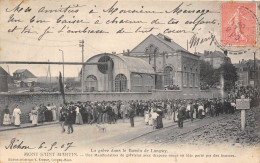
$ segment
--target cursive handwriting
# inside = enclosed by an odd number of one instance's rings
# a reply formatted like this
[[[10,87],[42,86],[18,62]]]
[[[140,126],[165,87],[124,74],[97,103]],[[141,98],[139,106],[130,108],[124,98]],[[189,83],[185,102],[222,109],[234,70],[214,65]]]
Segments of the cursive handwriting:
[[[121,34],[128,34],[130,33],[135,34],[140,33],[142,34],[147,33],[158,32],[166,34],[176,34],[195,33],[203,25],[214,25],[218,23],[215,18],[205,14],[214,14],[211,10],[200,7],[193,8],[192,4],[182,2],[172,6],[167,7],[167,10],[163,10],[159,7],[156,9],[150,9],[146,6],[142,5],[133,7],[129,6],[123,8],[120,1],[113,1],[110,5],[102,7],[97,6],[97,4],[86,5],[82,4],[63,4],[61,1],[58,5],[42,5],[38,7],[36,5],[31,7],[29,2],[25,4],[23,0],[13,7],[6,8],[6,21],[10,26],[7,27],[7,33],[17,33],[25,35],[34,35],[37,39],[39,41],[46,37],[62,34],[78,35],[83,34],[106,34],[110,33]],[[191,46],[196,46],[206,39],[198,38],[194,36],[191,41]],[[179,28],[175,28],[177,24]]]
[[[40,8],[38,11],[38,13],[70,13],[74,14],[79,12],[79,8],[84,7],[86,6],[84,5],[79,5],[77,4],[72,6],[70,5],[66,7],[63,7],[61,4],[61,7],[56,9],[46,9],[46,7],[45,6]]]
[[[188,31],[183,29],[170,29],[168,28],[163,31],[164,34],[175,33],[194,33],[192,31]]]
[[[184,3],[182,1],[182,3],[175,8],[176,9],[170,10],[166,10],[165,13],[176,13],[177,15],[180,14],[200,14],[204,15],[210,12],[210,10],[204,9],[197,9],[195,10],[193,9],[189,10],[180,8],[182,7]]]
[[[24,141],[21,141],[15,138],[13,138],[12,140],[11,138],[10,144],[7,146],[5,146],[5,149],[35,149],[35,147],[31,147],[27,145],[24,145]]]
[[[72,146],[73,142],[66,143],[61,145],[57,145],[59,144],[56,142],[54,142],[50,145],[46,145],[46,142],[42,142],[38,148],[39,149],[47,149],[47,151],[52,151],[53,149],[57,149],[59,148],[64,150],[65,151],[66,151],[71,148],[76,146]]]
[[[103,9],[103,12],[106,13],[110,14],[111,15],[115,13],[124,14],[150,14],[163,13],[162,11],[148,10],[144,10],[144,5],[143,7],[142,5],[140,10],[133,9],[129,9],[125,10],[124,9],[120,9],[117,7],[116,6],[118,2],[117,0],[112,6],[107,9]]]
[[[211,35],[207,37],[203,38],[201,38],[197,37],[197,34],[194,34],[189,42],[190,46],[190,48],[195,47],[199,45],[207,42],[210,41],[210,45],[212,45],[212,44],[215,39],[215,34],[214,36],[211,32]]]
[[[12,149],[10,150],[17,149],[46,149],[48,151],[52,151],[54,149],[61,149],[65,151],[67,151],[71,148],[76,146],[73,146],[73,142],[63,143],[59,145],[58,142],[54,142],[48,145],[48,144],[45,143],[47,142],[43,142],[37,147],[32,147],[28,145],[24,145],[24,141],[22,141],[16,138],[12,138],[10,141],[10,142],[6,147],[5,145],[5,149]]]
[[[194,25],[192,29],[192,31],[194,31],[196,27],[202,24],[216,24],[217,22],[216,23],[217,20],[216,19],[210,20],[206,20],[205,22],[203,15],[202,17],[203,14],[199,15],[194,21],[189,21],[191,20],[186,21],[185,24]]]
[[[28,12],[29,12],[33,9],[29,7],[28,7],[25,9],[22,7],[21,6],[23,2],[22,0],[22,2],[17,5],[17,6],[12,9],[10,9],[6,8],[6,12],[13,12],[11,11],[20,13],[21,11]]]

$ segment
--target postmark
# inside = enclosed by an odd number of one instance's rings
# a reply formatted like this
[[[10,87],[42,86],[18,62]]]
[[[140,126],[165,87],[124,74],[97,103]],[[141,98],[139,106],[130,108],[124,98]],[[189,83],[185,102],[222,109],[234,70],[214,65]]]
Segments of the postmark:
[[[257,40],[256,36],[257,30],[257,21],[255,16],[256,14],[256,3],[222,3],[221,8],[221,44],[224,46],[255,46]]]

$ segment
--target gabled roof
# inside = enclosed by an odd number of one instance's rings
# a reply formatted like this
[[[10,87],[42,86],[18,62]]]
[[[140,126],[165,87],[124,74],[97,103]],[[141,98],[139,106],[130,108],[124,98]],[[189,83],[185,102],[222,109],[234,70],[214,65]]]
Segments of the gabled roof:
[[[28,78],[38,78],[28,70],[26,69],[18,69],[13,73],[24,73],[24,75]]]
[[[5,75],[10,76],[4,69],[0,66],[0,73],[1,75]]]
[[[27,70],[28,69],[18,69],[13,73],[21,73]]]
[[[134,48],[132,49],[130,53],[135,51],[138,48],[144,49],[147,47],[141,47],[144,46],[143,42],[144,43],[147,40],[151,38],[153,38],[159,41],[163,44],[169,49],[168,52],[177,51],[182,51],[190,53],[188,51],[175,42],[169,37],[160,33],[157,35],[155,35],[151,34],[140,43]]]
[[[169,37],[160,33],[159,34],[155,36],[155,37],[165,44],[169,46],[173,51],[183,51],[188,52],[188,51],[175,42]],[[171,41],[166,41],[169,40]]]

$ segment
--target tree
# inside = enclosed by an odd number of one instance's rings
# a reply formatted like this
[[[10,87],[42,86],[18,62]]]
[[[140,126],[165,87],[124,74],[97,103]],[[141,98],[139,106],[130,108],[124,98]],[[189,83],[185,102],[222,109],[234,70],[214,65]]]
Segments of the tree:
[[[237,74],[236,69],[233,64],[227,62],[222,64],[218,69],[214,69],[212,65],[209,63],[202,60],[200,62],[200,76],[201,84],[205,86],[211,87],[215,86],[220,85],[220,81],[221,75],[223,75],[224,81],[224,91],[232,89],[235,85],[235,83],[238,79],[238,75]]]
[[[218,73],[221,74],[223,74],[224,82],[224,89],[225,91],[234,88],[235,84],[235,83],[238,79],[238,77],[235,66],[233,64],[229,63],[224,63],[224,65],[223,63],[219,69],[218,68]]]
[[[219,82],[219,75],[210,63],[206,62],[202,60],[200,62],[200,79],[201,85],[212,87],[214,85]]]

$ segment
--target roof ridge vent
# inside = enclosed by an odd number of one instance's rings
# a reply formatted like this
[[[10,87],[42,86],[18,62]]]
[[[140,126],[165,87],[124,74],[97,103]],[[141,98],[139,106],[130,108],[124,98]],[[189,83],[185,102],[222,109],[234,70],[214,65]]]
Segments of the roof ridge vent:
[[[169,37],[160,33],[157,35],[166,41],[169,42],[171,42],[172,39]]]

